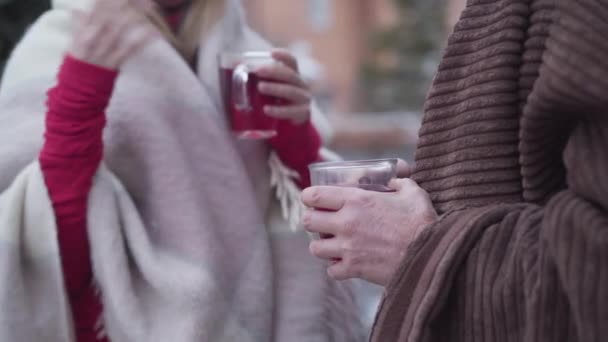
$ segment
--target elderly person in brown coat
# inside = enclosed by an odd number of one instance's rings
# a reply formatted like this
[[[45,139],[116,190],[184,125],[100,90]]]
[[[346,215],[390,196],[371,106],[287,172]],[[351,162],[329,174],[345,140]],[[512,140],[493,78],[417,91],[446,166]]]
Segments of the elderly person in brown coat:
[[[309,211],[303,219],[307,230],[336,236],[310,243],[311,252],[322,259],[342,259],[329,265],[328,273],[337,279],[362,278],[387,287],[372,333],[372,341],[608,341],[608,39],[608,0],[469,0],[448,46],[428,98],[416,156],[416,167],[410,179],[394,181],[397,193],[376,193],[347,188],[313,187],[302,195],[306,205],[331,211]]]

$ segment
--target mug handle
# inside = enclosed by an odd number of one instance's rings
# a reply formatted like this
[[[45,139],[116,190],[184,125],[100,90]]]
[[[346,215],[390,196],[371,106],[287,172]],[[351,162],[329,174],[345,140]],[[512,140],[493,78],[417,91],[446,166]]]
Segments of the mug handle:
[[[251,111],[252,109],[250,98],[248,90],[248,84],[250,71],[249,67],[245,64],[239,64],[234,70],[232,78],[232,98],[235,108],[240,111]]]

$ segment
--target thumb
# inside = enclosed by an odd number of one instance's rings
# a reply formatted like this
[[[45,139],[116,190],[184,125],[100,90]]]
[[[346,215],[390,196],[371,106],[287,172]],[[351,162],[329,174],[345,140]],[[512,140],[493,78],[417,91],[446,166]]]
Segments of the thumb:
[[[406,178],[410,177],[413,172],[413,168],[409,163],[402,159],[398,159],[397,168],[397,177],[400,178]]]
[[[406,178],[396,178],[394,179],[393,179],[389,182],[388,187],[398,192],[399,192],[405,187],[407,183],[412,182],[410,179]]]

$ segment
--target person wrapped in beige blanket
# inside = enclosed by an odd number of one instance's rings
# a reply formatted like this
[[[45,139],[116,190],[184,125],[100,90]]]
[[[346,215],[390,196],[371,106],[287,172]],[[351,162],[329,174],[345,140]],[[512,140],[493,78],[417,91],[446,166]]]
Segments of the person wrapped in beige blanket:
[[[166,341],[353,341],[362,337],[356,307],[349,285],[328,279],[321,263],[308,256],[306,233],[291,228],[299,217],[299,186],[306,186],[306,165],[320,157],[318,130],[324,131],[322,119],[311,104],[308,90],[297,71],[297,62],[287,52],[277,51],[272,56],[282,63],[265,71],[269,80],[259,91],[289,100],[289,105],[267,109],[267,114],[282,119],[276,140],[236,142],[231,136],[222,106],[217,55],[225,50],[235,52],[268,50],[272,47],[248,27],[239,0],[191,1],[105,0],[54,0],[53,7],[33,25],[8,62],[0,91],[0,341],[105,341],[115,342]]]

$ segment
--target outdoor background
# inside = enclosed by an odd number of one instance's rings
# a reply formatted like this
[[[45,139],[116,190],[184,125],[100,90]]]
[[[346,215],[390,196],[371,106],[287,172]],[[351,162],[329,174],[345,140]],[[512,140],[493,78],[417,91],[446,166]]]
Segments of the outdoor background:
[[[412,160],[424,98],[447,38],[466,0],[244,0],[252,26],[276,45],[289,48],[299,58],[302,71],[313,86],[315,96],[333,124],[335,132],[331,147],[347,159],[397,157]],[[50,5],[48,0],[0,0],[0,71],[12,48],[29,24]],[[359,282],[359,294],[363,318],[367,324],[371,324],[381,289]]]
[[[348,159],[371,158],[394,156],[411,159],[417,135],[423,101],[447,38],[464,5],[465,0],[245,0],[252,26],[277,45],[290,48],[300,59],[302,70],[313,83],[316,97],[333,123],[335,131],[332,147]]]

